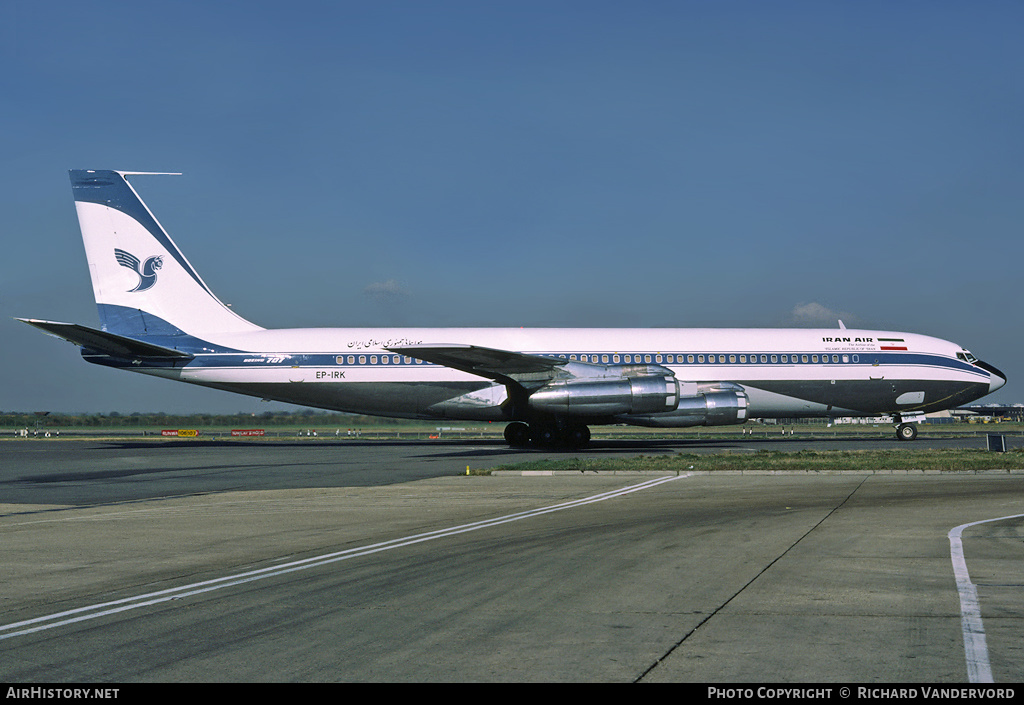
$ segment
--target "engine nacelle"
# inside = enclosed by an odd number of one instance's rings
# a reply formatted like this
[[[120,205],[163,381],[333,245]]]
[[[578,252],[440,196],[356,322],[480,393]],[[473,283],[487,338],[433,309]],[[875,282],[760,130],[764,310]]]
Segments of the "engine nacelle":
[[[668,413],[653,415],[623,415],[618,420],[629,424],[652,427],[671,428],[741,424],[747,420],[747,415],[749,400],[745,392],[729,391],[711,391],[701,394],[680,398],[676,409]]]
[[[643,376],[595,381],[575,380],[556,381],[540,388],[529,397],[528,404],[531,409],[551,414],[574,416],[616,416],[626,414],[652,414],[670,412],[676,409],[679,401],[679,385],[674,376]]]

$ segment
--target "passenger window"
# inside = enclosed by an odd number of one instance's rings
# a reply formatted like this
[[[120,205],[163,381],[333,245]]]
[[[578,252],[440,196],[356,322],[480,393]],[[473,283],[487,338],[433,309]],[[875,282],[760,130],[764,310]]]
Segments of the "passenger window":
[[[782,355],[781,358],[781,362],[786,363],[788,363],[788,355]]]
[[[620,357],[618,354],[614,354],[613,357],[613,362],[618,363],[620,362]]]
[[[767,356],[763,354],[760,357],[761,364],[762,363],[766,363],[768,360]]]
[[[771,355],[771,361],[772,363],[776,363],[777,361],[777,355],[773,355],[775,354]]]
[[[689,363],[693,363],[694,361],[694,357],[691,353],[690,355],[687,355],[687,362]]]
[[[359,358],[359,364],[361,364],[361,365],[366,363],[366,356],[364,355],[360,355]]]
[[[818,355],[812,355],[812,359],[811,357],[813,363],[817,363],[818,361]]]
[[[698,355],[698,363],[704,363],[705,361],[705,356],[703,355]]]
[[[729,362],[731,363],[735,363],[736,361],[736,355],[729,355]]]

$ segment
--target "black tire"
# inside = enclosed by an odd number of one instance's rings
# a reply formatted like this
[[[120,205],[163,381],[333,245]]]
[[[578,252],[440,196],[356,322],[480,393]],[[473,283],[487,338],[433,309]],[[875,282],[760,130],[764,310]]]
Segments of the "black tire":
[[[577,426],[572,426],[566,429],[566,444],[572,448],[582,448],[589,444],[591,437],[590,429],[585,425],[579,425]]]
[[[507,443],[512,447],[527,447],[530,442],[530,428],[527,424],[520,422],[514,422],[507,425],[504,431],[504,437]]]
[[[918,432],[916,424],[905,423],[898,425],[896,431],[897,439],[903,441],[912,441],[916,439]]]
[[[541,424],[543,425],[531,426],[531,435],[534,443],[539,447],[548,448],[557,446],[559,441],[558,429],[552,425]]]

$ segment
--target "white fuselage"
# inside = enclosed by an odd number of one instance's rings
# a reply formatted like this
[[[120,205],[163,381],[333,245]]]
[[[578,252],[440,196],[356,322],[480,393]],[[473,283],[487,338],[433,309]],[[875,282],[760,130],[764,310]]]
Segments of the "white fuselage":
[[[744,387],[750,399],[749,417],[837,416],[935,410],[972,400],[1002,383],[987,371],[956,356],[964,349],[942,339],[906,333],[835,329],[561,329],[483,328],[407,328],[399,329],[279,329],[224,335],[186,364],[173,367],[124,366],[130,369],[261,397],[343,411],[403,417],[453,417],[453,410],[439,403],[471,392],[484,402],[459,408],[458,418],[499,420],[505,397],[503,384],[386,349],[412,345],[455,344],[479,345],[528,354],[610,365],[655,364],[671,370],[679,381],[682,394],[694,393],[703,385],[729,381]]]

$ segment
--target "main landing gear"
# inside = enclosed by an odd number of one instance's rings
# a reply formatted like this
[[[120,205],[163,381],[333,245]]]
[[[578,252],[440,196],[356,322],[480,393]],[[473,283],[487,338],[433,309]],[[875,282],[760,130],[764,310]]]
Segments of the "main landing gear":
[[[591,435],[588,427],[583,424],[554,422],[529,424],[522,422],[511,422],[504,431],[505,440],[510,446],[520,448],[528,447],[565,448],[582,448],[589,443]]]

